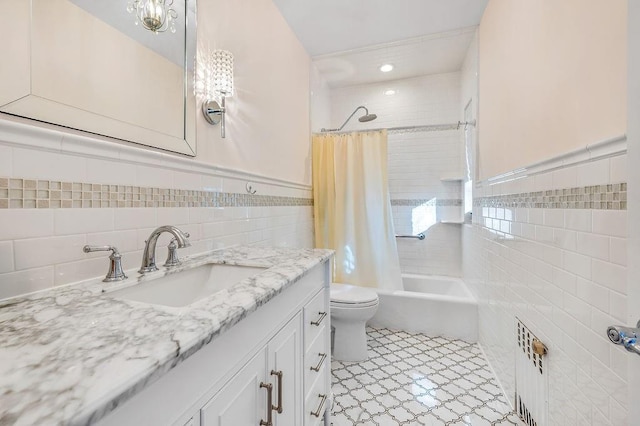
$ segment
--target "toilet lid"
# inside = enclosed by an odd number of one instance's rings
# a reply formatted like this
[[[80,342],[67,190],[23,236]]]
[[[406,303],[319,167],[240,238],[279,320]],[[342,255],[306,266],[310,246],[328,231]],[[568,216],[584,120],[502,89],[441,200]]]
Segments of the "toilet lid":
[[[330,287],[330,299],[331,303],[350,304],[368,304],[378,301],[378,296],[376,292],[370,289],[352,285],[332,283]]]

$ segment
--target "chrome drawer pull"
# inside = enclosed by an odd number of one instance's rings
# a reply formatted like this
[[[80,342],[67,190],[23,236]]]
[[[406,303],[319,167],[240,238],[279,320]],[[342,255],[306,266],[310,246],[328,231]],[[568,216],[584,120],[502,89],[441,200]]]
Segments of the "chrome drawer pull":
[[[311,416],[312,415],[316,417],[320,417],[320,414],[327,398],[327,395],[325,394],[319,394],[318,396],[322,398],[320,403],[316,411],[315,412],[311,412]]]
[[[282,371],[278,371],[272,370],[269,374],[277,376],[277,383],[278,389],[277,393],[278,401],[278,406],[272,405],[272,409],[278,412],[278,413],[282,413],[283,411],[283,400],[282,389],[283,373]]]
[[[319,326],[327,315],[327,313],[325,312],[319,312],[320,316],[319,317],[316,321],[311,321],[311,325]]]
[[[261,382],[260,384],[260,388],[265,388],[267,391],[267,421],[260,420],[260,426],[273,426],[272,417],[272,394],[273,386],[271,383],[267,383]]]
[[[310,367],[310,371],[311,370],[318,372],[323,364],[325,359],[326,359],[327,355],[323,353],[321,353],[317,354],[321,357],[320,361],[318,363],[315,367]]]

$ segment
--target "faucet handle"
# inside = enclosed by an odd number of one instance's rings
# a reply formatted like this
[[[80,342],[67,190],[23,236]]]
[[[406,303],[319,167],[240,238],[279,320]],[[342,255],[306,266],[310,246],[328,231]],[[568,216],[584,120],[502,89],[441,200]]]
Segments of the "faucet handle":
[[[123,270],[121,261],[122,257],[118,250],[115,246],[94,246],[86,245],[83,248],[83,252],[87,253],[99,251],[112,251],[111,255],[109,256],[110,262],[109,269],[105,278],[102,282],[108,282],[121,281],[127,278]]]
[[[167,267],[171,267],[180,264],[179,258],[177,254],[177,239],[173,238],[167,247],[168,249],[168,254],[167,259],[163,266]],[[189,239],[190,235],[188,232],[184,232],[184,236]]]

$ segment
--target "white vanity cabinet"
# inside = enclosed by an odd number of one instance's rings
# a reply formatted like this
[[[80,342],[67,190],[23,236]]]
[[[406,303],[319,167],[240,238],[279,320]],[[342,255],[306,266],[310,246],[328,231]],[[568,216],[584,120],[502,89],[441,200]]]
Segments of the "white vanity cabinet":
[[[330,333],[329,290],[325,289],[320,292],[304,307],[303,314],[305,350],[304,361],[304,395],[305,399],[304,406],[304,426],[314,426],[320,423],[324,413],[329,405],[330,387],[330,365],[331,361],[330,346]]]
[[[262,350],[248,363],[242,369],[228,384],[223,387],[215,397],[205,405],[201,411],[201,425],[212,426],[257,425],[261,424],[261,418],[267,418],[265,412],[265,398],[259,385],[264,384],[266,373],[266,353]]]
[[[315,426],[320,425],[329,406],[330,381],[329,264],[325,262],[308,271],[306,275],[245,318],[99,421],[98,425],[237,426]],[[271,392],[271,410],[266,406]]]
[[[302,382],[301,377],[301,315],[298,314],[262,349],[201,409],[201,426],[223,426],[272,424],[276,426],[296,426],[302,424],[301,417],[300,391]]]

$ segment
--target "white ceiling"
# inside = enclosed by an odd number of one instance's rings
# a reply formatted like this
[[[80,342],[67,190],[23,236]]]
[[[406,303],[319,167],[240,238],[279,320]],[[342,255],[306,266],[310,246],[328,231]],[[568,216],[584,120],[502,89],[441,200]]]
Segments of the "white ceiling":
[[[329,86],[333,88],[362,84],[368,84],[407,78],[418,76],[452,72],[460,70],[466,54],[475,32],[475,27],[415,38],[399,42],[359,49],[337,54],[319,56],[314,59],[314,64]],[[395,67],[391,72],[383,73],[379,70],[380,66],[387,63],[391,64]]]
[[[313,57],[314,63],[331,88],[387,81],[417,76],[450,72],[459,70],[488,1],[484,0],[279,0],[273,0],[309,54]],[[388,73],[379,72],[379,66],[389,62],[396,68]]]
[[[311,57],[412,38],[430,34],[435,34],[478,25],[488,0],[297,0],[273,0]]]

